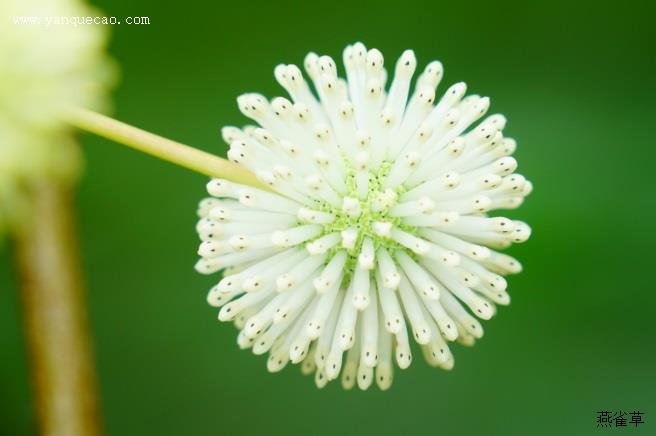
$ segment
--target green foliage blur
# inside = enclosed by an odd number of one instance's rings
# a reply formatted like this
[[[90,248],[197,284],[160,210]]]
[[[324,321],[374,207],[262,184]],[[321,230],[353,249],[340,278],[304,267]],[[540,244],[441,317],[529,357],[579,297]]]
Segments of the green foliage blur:
[[[114,25],[111,53],[122,65],[122,82],[115,94],[116,117],[143,128],[221,155],[227,151],[218,134],[221,125],[247,123],[236,107],[235,96],[253,90],[271,97],[283,94],[272,76],[277,63],[300,63],[309,50],[339,58],[344,45],[359,40],[384,52],[388,69],[405,48],[414,48],[421,68],[435,58],[445,65],[444,85],[466,80],[470,92],[492,96],[491,113],[504,113],[509,121],[504,133],[518,140],[519,171],[533,181],[536,190],[512,216],[532,224],[533,238],[510,251],[524,263],[524,272],[508,280],[513,303],[484,325],[487,334],[472,349],[454,345],[456,365],[451,373],[429,368],[419,357],[407,371],[397,371],[390,391],[344,392],[337,382],[320,391],[295,366],[273,375],[266,372],[265,359],[237,349],[235,327],[216,321],[217,311],[205,303],[206,292],[218,278],[199,276],[192,268],[196,258],[195,209],[204,192],[206,178],[91,135],[80,136],[88,162],[78,199],[81,240],[107,435],[289,435],[384,434],[507,435],[600,434],[595,422],[598,410],[645,411],[645,425],[620,430],[627,434],[656,434],[655,282],[652,273],[656,235],[654,114],[656,58],[653,3],[627,0],[613,5],[590,1],[400,2],[236,2],[128,0],[95,0],[108,16],[149,16],[151,25]],[[34,434],[35,430],[21,324],[20,303],[8,245],[0,254],[0,435]]]

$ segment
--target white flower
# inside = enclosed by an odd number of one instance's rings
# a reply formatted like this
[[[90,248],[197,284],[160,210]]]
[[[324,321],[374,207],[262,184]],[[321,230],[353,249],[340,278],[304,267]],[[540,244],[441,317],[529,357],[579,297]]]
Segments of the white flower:
[[[105,105],[106,87],[113,81],[114,66],[104,53],[108,28],[101,25],[69,25],[53,21],[55,17],[77,17],[98,15],[96,11],[77,0],[3,0],[0,4],[0,16],[3,22],[0,26],[0,227],[20,220],[23,191],[34,177],[73,178],[79,171],[79,156],[71,129],[62,123],[62,115],[67,106],[74,105],[96,109]]]
[[[275,193],[215,179],[206,186],[211,196],[200,203],[198,230],[201,240],[197,271],[210,274],[224,269],[224,278],[209,291],[208,303],[220,308],[219,320],[234,320],[240,331],[237,344],[258,354],[269,352],[268,370],[279,371],[289,362],[302,364],[302,372],[313,373],[319,388],[341,374],[342,386],[368,388],[374,379],[382,390],[391,385],[394,359],[402,370],[410,365],[412,358],[409,336],[415,339],[429,365],[451,370],[454,360],[447,343],[456,340],[469,346],[484,333],[477,318],[488,319],[496,313],[496,306],[510,303],[504,275],[522,270],[518,261],[487,247],[502,248],[529,238],[530,228],[523,222],[486,215],[489,210],[517,208],[531,189],[531,183],[515,172],[515,141],[502,135],[505,117],[491,114],[475,127],[469,127],[486,113],[490,99],[474,95],[465,97],[466,84],[456,83],[435,103],[435,91],[443,72],[440,62],[431,62],[417,80],[414,95],[407,97],[416,63],[413,51],[405,51],[396,64],[393,82],[385,92],[387,76],[381,53],[358,43],[346,48],[343,55],[347,80],[338,77],[336,63],[329,57],[309,53],[304,66],[315,87],[312,91],[295,65],[278,65],[274,75],[293,100],[277,97],[270,102],[259,94],[246,94],[237,99],[241,111],[260,125],[241,129],[225,127],[222,135],[230,145],[229,158],[255,172]]]

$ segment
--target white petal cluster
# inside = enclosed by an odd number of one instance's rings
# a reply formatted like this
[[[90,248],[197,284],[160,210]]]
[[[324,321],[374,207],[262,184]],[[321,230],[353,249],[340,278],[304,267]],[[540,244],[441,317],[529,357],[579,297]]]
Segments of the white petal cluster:
[[[22,191],[33,177],[74,177],[79,169],[79,157],[70,130],[61,123],[63,110],[69,105],[98,109],[105,105],[106,89],[113,81],[115,67],[104,53],[107,36],[107,25],[71,25],[53,19],[94,16],[99,14],[79,0],[2,0],[0,4],[0,16],[2,20],[0,27],[0,227],[20,218]]]
[[[343,387],[367,389],[374,381],[383,390],[392,384],[393,360],[402,370],[412,363],[411,337],[430,365],[450,370],[455,363],[447,342],[458,341],[469,346],[484,333],[478,319],[490,319],[498,306],[510,304],[504,275],[521,271],[519,261],[494,250],[527,240],[531,228],[521,221],[486,215],[493,209],[516,209],[531,190],[531,183],[516,172],[515,141],[502,135],[506,119],[500,114],[491,115],[472,127],[488,110],[489,98],[472,95],[465,97],[466,85],[458,82],[436,99],[436,88],[443,74],[441,63],[431,61],[418,78],[412,95],[408,94],[417,59],[409,49],[397,60],[389,87],[381,53],[358,42],[343,51],[346,80],[339,77],[334,59],[310,53],[305,60],[305,69],[314,86],[312,90],[296,65],[278,65],[274,75],[292,99],[277,97],[270,101],[256,93],[238,97],[239,109],[258,124],[244,128],[225,127],[222,136],[230,145],[229,158],[249,169],[270,186],[270,192],[215,179],[206,186],[211,197],[200,202],[198,230],[200,237],[198,272],[209,274],[223,270],[223,278],[208,293],[208,303],[220,309],[219,320],[234,321],[240,331],[237,344],[258,354],[269,353],[267,368],[274,373],[290,363],[300,363],[303,373],[314,373],[319,388],[340,376]]]

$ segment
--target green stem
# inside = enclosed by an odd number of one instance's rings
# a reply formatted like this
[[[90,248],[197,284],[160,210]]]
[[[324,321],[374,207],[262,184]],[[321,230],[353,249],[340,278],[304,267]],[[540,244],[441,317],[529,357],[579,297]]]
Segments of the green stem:
[[[258,180],[253,173],[234,163],[214,155],[143,130],[103,115],[83,108],[74,107],[69,109],[67,116],[67,120],[71,125],[117,142],[140,151],[208,176],[226,179],[234,182],[248,185],[258,188],[268,190],[267,186]]]

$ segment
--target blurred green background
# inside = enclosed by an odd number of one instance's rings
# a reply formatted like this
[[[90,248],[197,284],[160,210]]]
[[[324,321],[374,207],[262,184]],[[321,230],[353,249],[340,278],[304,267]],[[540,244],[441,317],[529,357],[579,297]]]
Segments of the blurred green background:
[[[414,47],[421,67],[436,58],[445,64],[445,84],[465,80],[472,92],[492,96],[492,112],[502,112],[510,119],[505,133],[518,139],[520,171],[533,181],[536,189],[522,208],[511,214],[532,224],[532,240],[511,250],[526,265],[523,274],[510,278],[511,305],[485,324],[486,335],[473,349],[455,346],[456,367],[451,373],[429,368],[420,358],[406,371],[397,370],[391,391],[344,392],[337,382],[320,391],[295,366],[273,375],[266,373],[265,359],[237,349],[235,327],[217,322],[216,311],[205,303],[206,292],[217,278],[197,275],[192,267],[196,259],[195,208],[204,193],[205,178],[94,136],[81,136],[88,167],[79,192],[79,220],[107,435],[179,435],[400,434],[580,435],[619,431],[623,434],[656,434],[656,357],[654,315],[656,292],[653,276],[656,216],[654,167],[655,61],[654,8],[647,2],[626,1],[609,5],[598,2],[400,2],[396,4],[343,2],[164,2],[152,0],[96,0],[107,16],[150,16],[150,26],[114,26],[111,52],[121,64],[123,79],[115,94],[116,117],[159,134],[220,154],[227,150],[217,134],[221,125],[246,123],[236,108],[235,97],[244,91],[259,91],[270,97],[282,94],[271,73],[278,62],[300,63],[309,49],[338,58],[345,44],[360,40],[383,51],[389,68],[403,49]],[[0,255],[0,435],[34,434],[19,302],[8,247]],[[643,411],[646,422],[639,429],[598,429],[595,422],[597,410]]]

